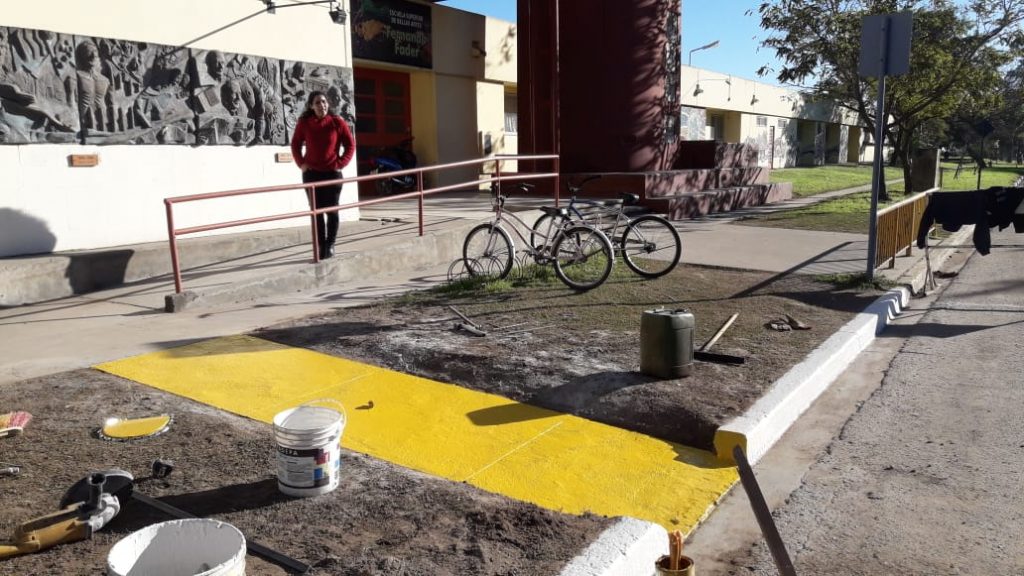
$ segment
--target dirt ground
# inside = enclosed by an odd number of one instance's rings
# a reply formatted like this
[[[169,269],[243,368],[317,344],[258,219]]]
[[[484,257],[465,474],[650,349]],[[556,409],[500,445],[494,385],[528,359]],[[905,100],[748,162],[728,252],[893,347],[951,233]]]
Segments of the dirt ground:
[[[618,269],[607,285],[580,295],[547,278],[530,277],[471,291],[460,285],[312,317],[256,331],[259,337],[367,362],[556,409],[685,444],[708,448],[716,425],[742,412],[774,381],[879,294],[838,289],[808,277],[778,277],[765,273],[683,266],[664,278],[644,281]],[[614,520],[602,517],[564,515],[343,450],[341,487],[319,498],[293,499],[277,491],[271,427],[94,370],[79,370],[0,387],[0,412],[25,409],[35,415],[24,435],[0,440],[0,461],[23,466],[20,475],[0,478],[0,539],[25,520],[54,511],[66,489],[92,471],[119,467],[135,474],[139,491],[200,516],[222,519],[241,529],[248,538],[314,566],[313,574],[353,576],[400,575],[554,575]],[[687,308],[696,317],[695,343],[704,343],[733,312],[740,316],[711,350],[747,358],[742,366],[698,362],[691,377],[663,381],[638,373],[642,311],[658,307]],[[131,500],[117,517],[90,540],[0,562],[0,575],[103,574],[109,546],[133,531],[169,517]],[[156,437],[129,443],[102,441],[92,434],[108,415],[133,417],[167,412],[175,415],[170,431]],[[764,324],[787,314],[813,327],[809,330],[776,332]],[[246,558],[248,575],[285,574],[284,570],[250,555]],[[176,469],[167,479],[147,479],[152,460],[173,459]],[[482,338],[454,328],[458,318],[452,306],[488,332]]]
[[[257,331],[256,336],[495,394],[703,449],[710,449],[717,426],[745,411],[772,383],[881,294],[877,291],[841,290],[807,276],[775,276],[769,273],[680,265],[670,275],[654,280],[641,279],[619,265],[612,279],[597,289],[579,294],[545,278],[521,277],[508,286],[479,290],[434,291],[311,317]],[[695,319],[694,341],[696,348],[711,338],[734,312],[740,315],[709,351],[746,358],[741,366],[696,361],[690,377],[664,380],[640,374],[641,321],[644,311],[659,308],[690,310]],[[774,331],[764,325],[787,314],[812,327],[808,330]],[[465,323],[456,310],[488,334],[480,337],[454,327],[457,322]]]
[[[119,467],[134,474],[138,491],[201,517],[213,517],[233,524],[252,540],[315,567],[309,574],[353,576],[404,575],[554,575],[613,521],[606,518],[562,514],[419,473],[348,451],[343,451],[341,485],[326,496],[295,499],[278,492],[271,427],[94,370],[81,370],[22,382],[0,389],[0,408],[15,407],[35,415],[23,435],[0,440],[0,461],[24,466],[19,476],[0,478],[0,540],[8,538],[19,523],[55,511],[66,490],[90,472]],[[116,518],[89,540],[58,546],[42,552],[0,560],[0,574],[24,576],[104,575],[108,550],[116,541],[149,524],[173,519],[131,499]],[[129,443],[100,440],[91,434],[109,414],[149,414],[166,412],[175,416],[170,429],[162,435]],[[253,576],[288,574],[285,570],[249,555],[245,574]],[[175,469],[165,479],[146,479],[156,458],[173,460]]]

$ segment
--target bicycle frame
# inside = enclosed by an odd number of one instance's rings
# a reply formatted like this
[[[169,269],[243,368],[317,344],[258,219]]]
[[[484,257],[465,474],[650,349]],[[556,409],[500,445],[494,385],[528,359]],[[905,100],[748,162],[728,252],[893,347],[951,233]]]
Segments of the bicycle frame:
[[[548,233],[538,232],[544,239],[543,245],[537,247],[533,247],[521,230],[531,230],[531,226],[513,212],[506,213],[503,207],[505,197],[498,195],[494,202],[496,215],[491,225],[499,226],[503,223],[510,223],[505,229],[510,228],[515,234],[525,247],[524,252],[536,260],[550,256],[556,242],[564,233],[567,228],[571,225],[571,221],[564,220],[559,223],[558,228],[553,231],[549,228]]]

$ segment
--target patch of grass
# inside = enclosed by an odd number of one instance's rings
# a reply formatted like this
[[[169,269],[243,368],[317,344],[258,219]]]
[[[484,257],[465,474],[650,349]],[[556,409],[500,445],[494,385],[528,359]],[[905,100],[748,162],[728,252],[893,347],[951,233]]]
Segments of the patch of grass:
[[[868,215],[870,211],[870,192],[859,192],[806,207],[747,218],[736,223],[747,225],[793,229],[814,230],[866,234],[869,228]]]
[[[815,230],[867,234],[869,229],[869,217],[871,200],[870,192],[860,192],[802,208],[747,218],[736,223],[747,225],[794,229]],[[987,168],[982,171],[982,189],[994,186],[1010,186],[1024,172],[1024,168],[1009,164],[997,164],[991,168]],[[970,174],[970,168],[964,168],[961,173],[961,179],[952,180],[952,171],[945,172],[942,191],[975,190],[977,174]],[[903,182],[887,187],[891,200],[888,202],[879,202],[879,209],[905,199]],[[943,163],[941,167],[945,170],[951,166],[955,171],[955,164]]]
[[[830,165],[826,166],[790,168],[784,169],[772,170],[770,182],[793,182],[793,197],[803,197],[870,184],[872,177],[872,167],[868,165]],[[898,168],[887,168],[885,170],[885,180],[902,179],[902,170]]]
[[[963,165],[958,179],[956,176],[956,163],[944,162],[939,165],[942,171],[942,191],[960,191],[982,189],[998,186],[1011,186],[1018,177],[1024,173],[1024,167],[1019,167],[1013,164],[1005,163],[996,163],[992,166],[982,170],[980,189],[978,185],[978,177],[973,165]]]
[[[872,280],[868,280],[865,273],[837,273],[833,274],[819,275],[814,276],[814,280],[829,284],[840,290],[868,291],[873,290],[885,291],[895,287],[896,283],[889,279],[875,276]]]

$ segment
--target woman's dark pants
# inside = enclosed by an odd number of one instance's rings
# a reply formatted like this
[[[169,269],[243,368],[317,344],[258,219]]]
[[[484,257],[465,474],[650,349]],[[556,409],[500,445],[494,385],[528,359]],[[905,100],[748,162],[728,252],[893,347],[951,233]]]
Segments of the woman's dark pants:
[[[333,256],[339,225],[339,219],[337,211],[317,215],[317,228],[318,242],[321,258]],[[314,193],[316,209],[338,205],[341,191],[341,185],[317,186]],[[310,183],[333,180],[342,178],[341,171],[324,171],[308,170],[303,173],[303,183]]]

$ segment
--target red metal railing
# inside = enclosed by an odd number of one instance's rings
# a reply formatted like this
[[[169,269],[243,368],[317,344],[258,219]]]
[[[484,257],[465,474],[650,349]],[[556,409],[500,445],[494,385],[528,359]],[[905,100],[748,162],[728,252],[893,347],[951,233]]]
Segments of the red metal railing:
[[[419,236],[424,235],[424,197],[434,194],[471,188],[477,190],[480,184],[499,183],[505,180],[517,181],[550,178],[554,180],[554,203],[559,204],[559,155],[497,155],[483,158],[385,173],[367,175],[308,184],[298,184],[239,189],[174,197],[164,199],[171,259],[176,293],[183,293],[183,288],[177,242],[179,236],[214,230],[287,219],[309,216],[311,221],[313,261],[319,262],[319,249],[316,231],[316,215],[410,198],[418,198],[418,214]],[[175,204],[236,196],[297,190],[305,188],[311,206],[310,210],[180,228],[175,228],[173,208]],[[405,175],[414,175],[416,182],[416,190],[396,195],[353,202],[325,208],[316,208],[314,202],[314,191],[317,186],[345,184],[391,178]],[[448,169],[492,163],[496,166],[493,175],[470,181],[424,189],[424,174]],[[504,161],[541,161],[552,160],[552,172],[540,172],[503,174],[501,168]]]

